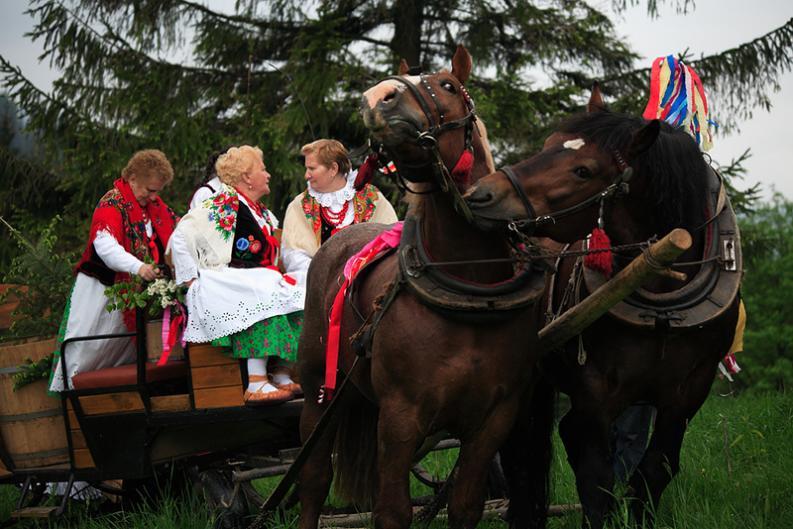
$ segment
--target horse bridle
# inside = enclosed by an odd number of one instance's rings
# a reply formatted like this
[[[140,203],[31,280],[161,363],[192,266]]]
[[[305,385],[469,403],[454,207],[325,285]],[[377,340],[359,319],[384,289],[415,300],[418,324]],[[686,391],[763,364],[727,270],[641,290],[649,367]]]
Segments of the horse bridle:
[[[456,120],[446,122],[444,113],[441,108],[436,94],[425,75],[421,74],[419,77],[421,86],[426,90],[438,113],[439,119],[437,123],[426,100],[417,86],[400,76],[388,76],[380,81],[393,80],[405,86],[420,106],[429,124],[429,129],[422,131],[417,130],[415,140],[417,144],[424,148],[437,150],[438,138],[442,133],[466,126],[466,136],[464,149],[470,149],[472,141],[473,124],[476,119],[475,106],[465,87],[461,84],[462,97],[468,111],[466,115]]]
[[[438,137],[443,133],[465,127],[465,139],[463,152],[468,151],[472,153],[473,129],[476,118],[475,105],[464,86],[460,84],[461,95],[468,111],[466,115],[458,119],[450,121],[445,121],[445,115],[441,108],[436,94],[425,75],[419,74],[420,84],[429,95],[440,118],[436,122],[429,104],[417,86],[400,76],[389,76],[379,81],[394,80],[404,85],[418,103],[428,122],[428,130],[416,130],[415,143],[422,148],[431,152],[434,160],[428,164],[411,165],[401,162],[401,166],[411,169],[425,167],[432,164],[433,169],[432,174],[439,190],[452,194],[455,209],[470,223],[473,219],[473,214],[459,191],[449,170],[446,166],[440,153],[438,143]],[[408,192],[420,194],[410,189],[404,182],[404,177],[401,171],[396,171],[404,189]],[[380,145],[376,151],[384,148]],[[436,192],[436,188],[428,193]]]
[[[554,224],[559,220],[583,211],[595,203],[599,203],[599,222],[603,215],[605,201],[610,197],[629,193],[629,184],[633,171],[631,167],[627,165],[619,151],[614,150],[614,157],[620,171],[609,186],[597,193],[570,207],[546,215],[538,216],[520,184],[512,166],[506,166],[498,170],[504,174],[526,210],[527,218],[520,220],[512,220],[508,222],[508,228],[512,231],[527,234],[533,233],[536,228],[548,224]]]

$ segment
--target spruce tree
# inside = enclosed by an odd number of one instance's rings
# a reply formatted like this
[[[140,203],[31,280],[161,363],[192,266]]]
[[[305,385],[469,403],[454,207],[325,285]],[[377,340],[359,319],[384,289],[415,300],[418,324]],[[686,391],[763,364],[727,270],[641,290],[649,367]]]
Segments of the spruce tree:
[[[209,153],[223,145],[247,143],[261,146],[274,180],[270,206],[279,216],[292,196],[304,188],[298,153],[300,145],[317,137],[335,137],[351,147],[364,145],[367,137],[358,114],[361,91],[394,70],[400,58],[431,71],[446,66],[458,41],[467,45],[476,63],[469,89],[487,126],[498,161],[513,160],[533,152],[553,122],[581,107],[592,81],[598,79],[616,109],[639,113],[647,95],[648,70],[618,35],[606,14],[582,0],[517,1],[461,0],[354,0],[303,2],[292,0],[239,0],[233,13],[220,12],[197,0],[34,0],[29,8],[37,23],[30,37],[44,43],[44,58],[63,72],[49,94],[30,83],[15,66],[0,55],[0,70],[7,90],[39,133],[60,190],[68,193],[67,219],[84,220],[135,149],[151,147],[163,149],[173,163],[178,177],[165,198],[182,211],[190,189],[199,180]],[[793,44],[793,20],[783,26],[733,50],[688,61],[697,69],[721,112],[740,118],[752,109],[766,105],[780,73],[790,70]],[[541,88],[528,73],[540,70],[552,80],[550,88]],[[397,193],[389,182],[378,181],[385,192]],[[615,1],[622,9],[636,0]],[[649,0],[648,10],[655,10],[656,0]]]

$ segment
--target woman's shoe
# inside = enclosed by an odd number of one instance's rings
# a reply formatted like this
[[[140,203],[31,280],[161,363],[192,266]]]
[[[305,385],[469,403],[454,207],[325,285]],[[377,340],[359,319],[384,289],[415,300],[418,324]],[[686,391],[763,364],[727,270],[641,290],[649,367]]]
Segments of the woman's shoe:
[[[291,392],[293,396],[298,397],[303,396],[303,391],[301,385],[291,380],[291,378],[288,378],[289,382],[288,383],[280,384],[275,381],[275,377],[271,374],[269,376],[269,380],[270,384],[277,388],[289,391]]]
[[[274,390],[270,391],[262,391],[270,383],[269,378],[265,375],[249,375],[249,385],[259,382],[265,383],[254,391],[247,389],[244,394],[244,401],[246,405],[269,405],[282,403],[292,399],[293,395],[291,391],[285,390],[276,386]]]
[[[279,404],[293,399],[293,392],[278,388],[273,391],[262,391],[261,389],[251,392],[250,390],[246,390],[244,394],[244,401],[246,405],[266,405]]]

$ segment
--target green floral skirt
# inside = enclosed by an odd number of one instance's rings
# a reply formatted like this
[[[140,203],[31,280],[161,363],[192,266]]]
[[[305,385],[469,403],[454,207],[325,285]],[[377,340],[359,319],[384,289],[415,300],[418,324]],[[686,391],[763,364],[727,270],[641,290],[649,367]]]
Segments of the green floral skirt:
[[[297,361],[297,347],[303,320],[303,310],[285,315],[278,315],[259,322],[240,332],[213,340],[212,346],[228,348],[227,354],[234,358],[263,358],[267,356],[277,356],[291,362]]]

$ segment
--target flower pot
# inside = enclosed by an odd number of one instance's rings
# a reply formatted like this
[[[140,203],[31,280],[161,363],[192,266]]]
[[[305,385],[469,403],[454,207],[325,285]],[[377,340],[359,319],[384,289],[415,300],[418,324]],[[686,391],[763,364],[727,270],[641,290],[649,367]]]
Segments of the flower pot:
[[[156,363],[159,359],[163,351],[162,332],[162,319],[154,319],[146,322],[146,340],[147,362]],[[185,359],[184,352],[179,340],[173,347],[168,358],[168,362]]]

